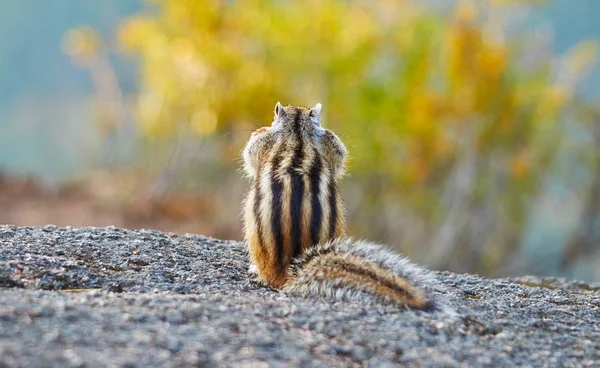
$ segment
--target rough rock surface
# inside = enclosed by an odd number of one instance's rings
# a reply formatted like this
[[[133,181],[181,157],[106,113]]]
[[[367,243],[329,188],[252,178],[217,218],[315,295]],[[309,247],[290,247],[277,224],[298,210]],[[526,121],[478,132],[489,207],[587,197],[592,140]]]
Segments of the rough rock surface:
[[[198,236],[163,233],[156,231],[132,231],[115,228],[21,228],[0,225],[0,367],[69,366],[328,366],[542,366],[600,366],[600,285],[530,277],[515,279],[490,280],[471,275],[435,273],[437,279],[449,289],[444,297],[457,312],[456,316],[397,310],[391,307],[362,307],[356,304],[290,297],[250,282],[247,276],[247,258],[243,244]]]

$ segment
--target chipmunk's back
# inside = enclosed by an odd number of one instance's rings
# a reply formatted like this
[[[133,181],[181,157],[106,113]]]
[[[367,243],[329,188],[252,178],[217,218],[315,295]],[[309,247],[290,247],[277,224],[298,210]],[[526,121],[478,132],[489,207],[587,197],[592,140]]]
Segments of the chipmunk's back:
[[[273,125],[254,132],[244,151],[245,171],[254,181],[246,200],[244,208],[245,232],[253,262],[257,267],[261,278],[269,285],[279,287],[285,283],[287,270],[292,260],[300,255],[302,251],[312,246],[344,235],[344,209],[337,186],[336,181],[343,173],[346,150],[341,141],[331,132],[320,127],[320,104],[312,109],[293,106],[283,107],[277,103]]]

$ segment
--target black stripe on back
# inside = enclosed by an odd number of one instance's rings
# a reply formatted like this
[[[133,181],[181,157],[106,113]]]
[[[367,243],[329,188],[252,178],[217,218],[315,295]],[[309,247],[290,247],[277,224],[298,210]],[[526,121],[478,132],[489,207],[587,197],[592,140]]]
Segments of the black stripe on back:
[[[261,171],[262,167],[260,164],[257,169],[256,179],[254,185],[254,199],[253,210],[256,228],[257,228],[257,231],[259,246],[262,249],[264,245],[262,230],[262,224],[260,210],[260,206],[262,199],[260,189],[260,185]]]
[[[329,180],[328,187],[329,196],[328,200],[330,209],[329,230],[330,235],[329,238],[334,240],[337,221],[337,189],[334,174],[332,170]]]
[[[293,250],[292,255],[293,259],[301,253],[302,238],[301,225],[302,204],[304,189],[304,180],[300,174],[294,173],[291,178],[291,197],[290,201],[291,215],[291,238]]]
[[[294,111],[295,114],[293,124],[293,129],[297,143],[294,152],[291,165],[288,169],[291,179],[290,213],[291,221],[291,234],[290,234],[292,245],[292,258],[297,257],[301,253],[302,239],[302,205],[305,185],[303,176],[300,170],[304,156],[304,144],[301,133],[300,121],[301,115],[301,110],[296,108]]]
[[[271,216],[271,225],[275,243],[275,252],[276,264],[279,272],[283,269],[283,248],[284,250],[282,227],[281,228],[282,209],[283,183],[276,175],[281,162],[281,158],[284,148],[283,143],[276,153],[272,163],[271,176],[272,207]]]
[[[311,213],[310,232],[312,245],[317,245],[320,241],[320,235],[322,219],[322,206],[319,199],[320,191],[320,180],[322,168],[322,161],[319,152],[315,150],[315,158],[309,172],[309,176],[311,195]]]

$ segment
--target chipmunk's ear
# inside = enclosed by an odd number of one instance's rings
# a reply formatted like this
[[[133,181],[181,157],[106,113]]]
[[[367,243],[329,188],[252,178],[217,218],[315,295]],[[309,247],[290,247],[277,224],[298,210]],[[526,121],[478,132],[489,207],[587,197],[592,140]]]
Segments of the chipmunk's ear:
[[[312,122],[315,126],[320,127],[321,125],[321,111],[322,107],[321,103],[317,103],[314,107],[310,109],[310,115]]]
[[[277,103],[274,110],[274,122],[276,122],[284,115],[284,111],[283,106],[279,103],[281,102],[277,102]]]

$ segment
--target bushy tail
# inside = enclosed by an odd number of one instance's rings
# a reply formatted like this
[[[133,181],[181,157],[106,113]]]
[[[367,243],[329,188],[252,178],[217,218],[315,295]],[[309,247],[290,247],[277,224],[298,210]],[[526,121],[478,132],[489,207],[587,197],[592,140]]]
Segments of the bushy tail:
[[[318,295],[333,299],[352,301],[369,304],[378,303],[391,304],[399,307],[427,311],[441,310],[437,303],[420,287],[431,281],[427,271],[411,263],[407,260],[375,244],[362,241],[355,241],[349,238],[341,238],[312,247],[291,264],[287,281],[283,287],[284,291],[304,296]]]

